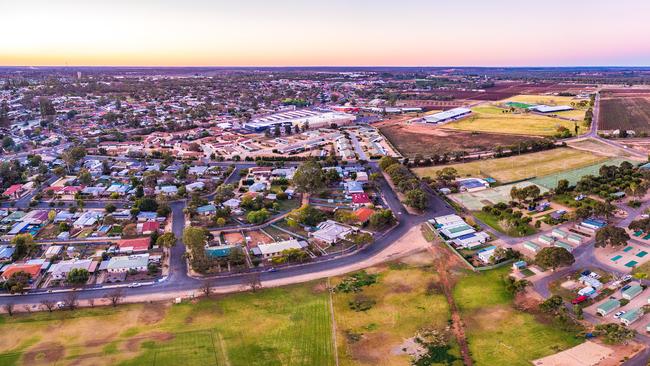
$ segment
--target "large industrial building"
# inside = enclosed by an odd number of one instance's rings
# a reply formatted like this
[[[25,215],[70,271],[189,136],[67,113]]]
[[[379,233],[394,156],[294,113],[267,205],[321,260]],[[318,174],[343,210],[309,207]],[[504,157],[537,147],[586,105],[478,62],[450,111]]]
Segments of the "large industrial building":
[[[442,112],[434,114],[424,117],[424,121],[427,123],[432,123],[437,124],[450,121],[456,120],[461,118],[472,113],[472,112],[469,108],[459,107]]]
[[[357,118],[353,115],[340,112],[312,110],[299,110],[283,112],[254,119],[250,122],[244,124],[244,128],[257,132],[261,132],[277,126],[282,127],[288,125],[293,126],[297,125],[301,126],[308,124],[309,128],[316,128],[329,127],[332,123],[341,126],[350,124]]]

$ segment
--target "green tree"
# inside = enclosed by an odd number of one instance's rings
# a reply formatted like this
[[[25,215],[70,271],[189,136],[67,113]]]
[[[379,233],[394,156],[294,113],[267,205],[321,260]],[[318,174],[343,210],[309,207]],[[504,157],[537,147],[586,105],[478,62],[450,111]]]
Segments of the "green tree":
[[[67,276],[67,281],[68,283],[78,285],[86,283],[88,281],[90,274],[87,269],[81,268],[74,268],[72,269],[71,269]]]
[[[35,243],[33,238],[31,234],[18,234],[13,238],[11,242],[15,247],[14,253],[12,255],[13,261],[21,259],[29,255],[35,248]]]
[[[536,263],[544,267],[549,267],[554,270],[559,267],[568,266],[574,263],[575,259],[573,255],[568,251],[564,248],[558,247],[545,247],[538,252],[535,257]]]
[[[395,222],[395,218],[391,210],[386,209],[384,210],[379,210],[371,215],[368,222],[370,227],[374,229],[380,229],[391,225]]]
[[[298,192],[316,194],[322,191],[325,187],[325,181],[322,169],[319,163],[314,160],[308,160],[299,166],[293,177],[293,182]]]
[[[596,236],[595,247],[605,247],[610,246],[615,247],[625,245],[630,239],[630,237],[624,229],[616,226],[609,225],[598,230]]]
[[[406,192],[406,200],[403,202],[407,205],[418,210],[422,210],[426,209],[427,205],[427,198],[425,192],[418,188]]]
[[[174,233],[170,232],[166,232],[159,236],[156,240],[156,245],[157,245],[164,248],[170,248],[176,245],[177,241],[177,239]]]
[[[605,343],[610,344],[620,344],[632,339],[636,336],[636,332],[632,329],[627,328],[621,324],[613,323],[606,324],[599,324],[595,326],[594,334],[598,336],[602,336]]]

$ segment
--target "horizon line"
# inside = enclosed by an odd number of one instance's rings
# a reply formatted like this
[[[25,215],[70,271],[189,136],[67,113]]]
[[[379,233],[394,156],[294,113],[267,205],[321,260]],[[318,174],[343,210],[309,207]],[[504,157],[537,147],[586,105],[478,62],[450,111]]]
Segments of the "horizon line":
[[[0,68],[481,68],[485,69],[496,68],[509,68],[513,69],[520,68],[650,68],[650,65],[525,65],[521,66],[509,65],[483,66],[479,65],[441,65],[437,66],[433,65],[223,65],[219,66],[215,65],[0,65]]]

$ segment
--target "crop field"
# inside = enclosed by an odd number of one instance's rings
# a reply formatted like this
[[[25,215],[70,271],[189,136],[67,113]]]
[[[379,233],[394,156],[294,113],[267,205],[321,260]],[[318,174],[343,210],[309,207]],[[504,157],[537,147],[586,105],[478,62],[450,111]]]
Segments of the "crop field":
[[[338,337],[340,365],[409,365],[409,355],[401,351],[418,330],[425,327],[444,329],[450,316],[447,301],[442,294],[427,294],[427,286],[438,279],[431,262],[431,257],[425,253],[404,259],[411,264],[393,263],[385,266],[369,269],[368,273],[379,273],[378,283],[365,288],[359,293],[335,293],[333,299]],[[359,296],[376,302],[368,311],[352,311],[348,304]],[[454,365],[462,365],[456,344],[452,337],[453,344],[448,354]],[[332,281],[333,286],[342,279]]]
[[[618,129],[631,130],[638,132],[650,132],[650,97],[614,97],[602,98],[600,102],[599,130],[614,130]]]
[[[205,300],[177,305],[155,304],[122,305],[116,308],[107,307],[8,317],[1,317],[0,330],[0,364],[5,365],[157,365],[186,365],[195,366],[230,365],[334,365],[329,297],[323,282],[318,282],[257,292],[232,295],[216,300]]]
[[[522,136],[509,135],[498,133],[475,133],[420,124],[391,124],[379,127],[380,131],[401,154],[407,157],[413,157],[419,154],[426,157],[436,154],[450,153],[454,151],[461,151],[474,152],[490,150],[497,146],[511,145],[521,141]],[[524,137],[529,140],[538,139],[538,137],[532,136]]]
[[[576,102],[580,100],[573,97],[567,96],[543,95],[526,95],[522,94],[507,99],[499,102],[515,102],[531,104],[541,104],[554,106],[559,105],[571,105],[571,102]]]
[[[592,153],[569,148],[556,148],[556,149],[502,158],[476,161],[465,163],[442,166],[415,168],[414,172],[421,177],[427,176],[435,178],[435,173],[445,167],[452,167],[456,169],[461,177],[467,176],[480,177],[491,177],[502,183],[510,182],[528,178],[545,176],[560,172],[588,166],[606,160],[606,158]]]
[[[454,291],[454,297],[466,326],[466,334],[471,352],[476,365],[530,365],[531,361],[580,344],[582,340],[575,337],[574,333],[561,330],[552,324],[548,324],[538,321],[535,315],[517,310],[513,307],[513,297],[506,291],[502,278],[510,271],[507,266],[499,269],[481,273],[468,275],[460,279]]]
[[[481,106],[472,108],[473,114],[468,117],[461,120],[445,124],[445,128],[450,128],[468,131],[488,132],[523,135],[552,136],[557,133],[557,128],[561,126],[573,131],[574,127],[574,122],[562,119],[544,116],[533,113],[505,113],[504,109],[492,106]]]

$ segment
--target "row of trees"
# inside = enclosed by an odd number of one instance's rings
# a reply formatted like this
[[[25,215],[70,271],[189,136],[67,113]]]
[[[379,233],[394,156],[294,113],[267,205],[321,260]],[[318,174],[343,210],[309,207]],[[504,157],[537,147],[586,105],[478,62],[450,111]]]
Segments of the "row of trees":
[[[403,203],[415,209],[422,210],[426,209],[427,205],[427,197],[425,192],[420,187],[420,181],[406,166],[398,162],[396,158],[385,156],[380,159],[379,166],[391,179],[396,189],[405,194],[405,199]]]

